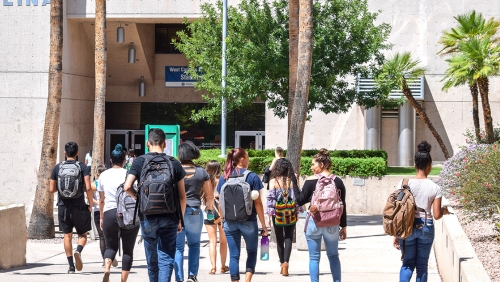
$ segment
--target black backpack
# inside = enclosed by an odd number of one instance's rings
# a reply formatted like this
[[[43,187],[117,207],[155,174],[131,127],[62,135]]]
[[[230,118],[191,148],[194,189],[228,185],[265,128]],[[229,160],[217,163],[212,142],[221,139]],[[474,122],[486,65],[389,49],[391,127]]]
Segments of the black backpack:
[[[76,199],[80,198],[83,194],[83,179],[80,164],[78,161],[72,162],[71,163],[64,161],[59,164],[59,169],[57,181],[57,186],[60,198],[63,199]]]
[[[153,155],[149,154],[140,156],[145,159],[141,173],[138,191],[138,197],[140,212],[145,215],[168,214],[178,212],[179,199],[177,193],[177,186],[173,174],[173,165],[170,157],[164,154]]]

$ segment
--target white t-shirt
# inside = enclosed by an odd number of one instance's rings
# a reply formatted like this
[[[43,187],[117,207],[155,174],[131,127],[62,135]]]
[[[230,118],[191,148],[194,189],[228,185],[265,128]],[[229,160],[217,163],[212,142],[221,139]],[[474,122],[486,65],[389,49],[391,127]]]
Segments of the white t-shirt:
[[[116,196],[117,189],[120,184],[124,183],[126,178],[127,170],[123,168],[111,168],[101,173],[97,190],[104,193],[105,198],[103,212],[113,209],[117,209]]]
[[[413,195],[416,203],[418,207],[424,209],[427,213],[427,219],[433,219],[432,210],[432,206],[434,199],[442,197],[441,187],[429,179],[410,179],[408,184]],[[425,218],[425,213],[417,211],[415,213],[415,218]],[[397,188],[400,188],[402,184],[402,179],[398,184]]]
[[[89,166],[89,168],[92,164],[92,158],[88,152],[85,157],[85,159],[87,162],[87,166]]]

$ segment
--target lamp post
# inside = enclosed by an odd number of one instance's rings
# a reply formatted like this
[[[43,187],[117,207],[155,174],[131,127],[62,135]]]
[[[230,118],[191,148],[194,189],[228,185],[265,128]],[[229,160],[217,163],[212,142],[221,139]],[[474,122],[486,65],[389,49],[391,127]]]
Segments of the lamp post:
[[[224,95],[226,84],[225,78],[226,76],[226,64],[227,64],[225,56],[226,50],[227,25],[227,0],[223,0],[223,13],[222,42],[222,87],[223,95],[221,107],[222,107],[221,120],[221,157],[225,157],[226,147],[226,122],[227,110],[226,99]]]

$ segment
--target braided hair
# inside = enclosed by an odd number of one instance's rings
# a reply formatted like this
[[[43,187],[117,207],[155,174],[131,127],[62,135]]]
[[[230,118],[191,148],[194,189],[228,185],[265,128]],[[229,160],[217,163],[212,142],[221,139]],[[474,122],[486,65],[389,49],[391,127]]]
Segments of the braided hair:
[[[432,159],[430,153],[432,147],[431,146],[427,141],[422,141],[417,147],[418,149],[414,156],[415,167],[420,170],[425,170],[431,163],[432,165]]]

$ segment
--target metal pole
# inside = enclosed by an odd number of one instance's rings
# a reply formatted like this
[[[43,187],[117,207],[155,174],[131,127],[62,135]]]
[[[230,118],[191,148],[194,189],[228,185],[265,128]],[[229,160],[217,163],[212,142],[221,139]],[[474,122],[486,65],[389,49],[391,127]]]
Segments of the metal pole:
[[[227,0],[223,0],[223,17],[222,40],[222,86],[223,96],[222,100],[221,133],[221,157],[225,157],[226,147],[226,119],[227,113],[226,98],[224,97],[224,93],[226,85],[225,76],[226,78],[226,56],[225,58],[226,50],[227,24]]]

